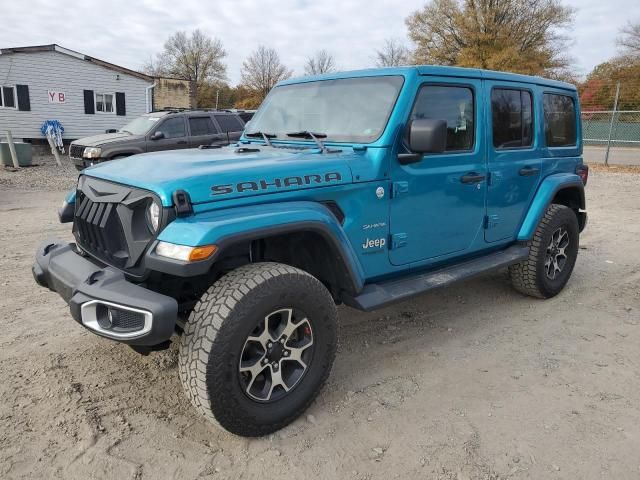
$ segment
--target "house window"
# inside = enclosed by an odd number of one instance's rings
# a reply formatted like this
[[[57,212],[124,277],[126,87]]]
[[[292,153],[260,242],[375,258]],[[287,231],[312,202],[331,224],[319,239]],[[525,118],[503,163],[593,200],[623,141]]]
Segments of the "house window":
[[[16,108],[15,89],[13,86],[4,86],[0,88],[0,108]]]
[[[96,112],[105,113],[115,113],[115,95],[111,93],[96,93],[95,98]]]

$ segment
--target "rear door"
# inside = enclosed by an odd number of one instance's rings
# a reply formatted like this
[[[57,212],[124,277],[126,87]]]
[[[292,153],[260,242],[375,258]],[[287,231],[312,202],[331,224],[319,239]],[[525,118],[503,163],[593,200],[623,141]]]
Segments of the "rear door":
[[[185,118],[184,114],[164,119],[150,132],[147,138],[147,152],[156,151],[189,148]],[[162,132],[163,137],[155,140],[151,140],[156,132]]]
[[[221,138],[220,133],[209,114],[204,115],[194,115],[188,116],[189,134],[189,143],[190,147],[195,148],[204,145],[210,145]]]
[[[229,141],[235,141],[239,140],[244,128],[244,123],[237,115],[228,113],[221,113],[213,115],[221,131],[224,135],[224,140],[226,144],[227,137]]]
[[[540,177],[541,160],[540,147],[536,133],[539,123],[539,110],[534,107],[541,101],[536,95],[536,86],[511,82],[485,81],[486,94],[489,101],[486,122],[489,127],[488,152],[487,152],[489,175],[487,194],[487,214],[485,234],[485,241],[490,243],[514,238],[537,187]]]

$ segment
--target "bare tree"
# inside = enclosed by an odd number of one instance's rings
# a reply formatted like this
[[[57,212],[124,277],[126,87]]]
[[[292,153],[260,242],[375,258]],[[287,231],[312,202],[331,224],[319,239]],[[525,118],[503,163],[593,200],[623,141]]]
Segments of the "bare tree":
[[[323,49],[316,52],[314,56],[308,58],[304,66],[305,75],[317,75],[325,73],[329,73],[335,71],[336,69],[334,58],[330,53]]]
[[[264,99],[269,92],[278,81],[291,77],[292,71],[282,64],[279,57],[275,49],[259,46],[243,63],[241,74],[241,81],[242,85],[256,93],[260,100]]]
[[[183,31],[177,32],[166,40],[163,51],[153,59],[152,57],[144,69],[147,73],[157,76],[164,75],[169,75],[189,80],[194,81],[196,86],[196,98],[198,98],[198,91],[206,82],[218,82],[226,80],[226,65],[222,62],[226,54],[220,39],[207,37],[202,31],[195,29],[190,35]]]
[[[567,38],[561,32],[571,25],[573,20],[573,10],[563,5],[561,0],[432,0],[424,7],[410,15],[406,20],[410,38],[416,44],[415,59],[416,63],[430,63],[504,70],[537,75],[541,74],[557,76],[570,65],[570,59],[566,56]]]
[[[410,51],[399,39],[390,38],[385,40],[383,47],[379,50],[376,50],[376,65],[380,67],[387,67],[407,65],[410,63]]]
[[[622,47],[625,54],[634,57],[640,57],[640,22],[634,23],[630,22],[620,31],[621,35],[618,39],[618,45]]]

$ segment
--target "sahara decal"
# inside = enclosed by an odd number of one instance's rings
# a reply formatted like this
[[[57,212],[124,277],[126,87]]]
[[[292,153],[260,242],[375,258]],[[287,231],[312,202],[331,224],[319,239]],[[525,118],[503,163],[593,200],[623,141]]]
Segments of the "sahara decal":
[[[229,184],[215,185],[211,187],[211,196],[227,194],[235,192],[240,193],[247,191],[252,191],[257,192],[267,190],[309,185],[321,185],[333,182],[339,182],[343,179],[339,172],[331,172],[323,175],[315,174],[300,176],[296,176],[281,178],[276,178],[271,181],[264,180],[239,182],[235,184]]]

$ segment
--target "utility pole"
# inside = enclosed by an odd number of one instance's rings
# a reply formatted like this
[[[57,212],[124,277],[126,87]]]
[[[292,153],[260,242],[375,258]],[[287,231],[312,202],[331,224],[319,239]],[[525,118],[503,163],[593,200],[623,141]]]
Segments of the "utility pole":
[[[605,166],[609,166],[609,156],[613,130],[614,120],[616,115],[618,103],[620,87],[620,82],[617,82],[616,89],[613,111],[610,123],[609,130],[607,146],[605,156]]]
[[[219,88],[216,92],[216,99],[215,110],[218,110],[219,98],[219,91],[220,93]]]

